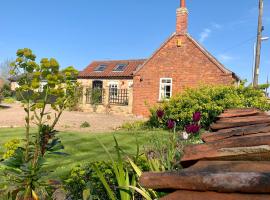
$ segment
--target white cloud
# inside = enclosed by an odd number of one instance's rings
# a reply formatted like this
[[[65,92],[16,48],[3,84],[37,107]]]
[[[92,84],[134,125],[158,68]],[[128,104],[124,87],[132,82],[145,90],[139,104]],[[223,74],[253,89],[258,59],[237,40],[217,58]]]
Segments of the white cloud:
[[[222,54],[218,55],[218,57],[219,61],[223,62],[226,63],[224,62],[228,62],[235,59],[234,58],[234,57],[231,56],[226,54]]]
[[[200,37],[199,41],[202,43],[209,37],[212,31],[211,29],[207,28],[206,28],[200,33]]]
[[[216,29],[220,29],[224,27],[223,26],[217,23],[212,23],[212,27]]]

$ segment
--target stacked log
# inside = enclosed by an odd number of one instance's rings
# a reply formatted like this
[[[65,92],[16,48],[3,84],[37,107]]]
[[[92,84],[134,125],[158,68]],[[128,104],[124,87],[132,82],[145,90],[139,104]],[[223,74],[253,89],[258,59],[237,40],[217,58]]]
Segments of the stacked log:
[[[221,114],[218,118],[216,122],[211,125],[212,132],[204,133],[201,137],[204,143],[200,144],[187,146],[184,150],[184,155],[181,162],[184,169],[179,172],[151,173],[144,173],[140,180],[143,187],[154,189],[168,191],[172,191],[172,193],[162,198],[162,200],[230,200],[270,200],[270,116],[263,112],[257,109],[230,109]]]

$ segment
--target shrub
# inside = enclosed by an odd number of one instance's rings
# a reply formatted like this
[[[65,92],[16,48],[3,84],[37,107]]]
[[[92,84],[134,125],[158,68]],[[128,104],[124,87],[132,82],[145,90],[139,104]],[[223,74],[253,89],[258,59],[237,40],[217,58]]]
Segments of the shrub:
[[[11,88],[9,84],[5,83],[1,89],[0,89],[3,97],[12,97],[13,95],[13,91],[12,93]]]
[[[201,123],[202,128],[208,128],[210,124],[214,121],[216,117],[226,109],[231,108],[248,108],[252,107],[260,109],[264,111],[270,110],[270,105],[267,100],[267,99],[262,91],[254,89],[251,87],[244,87],[244,85],[240,85],[239,87],[231,86],[202,86],[196,89],[188,89],[184,92],[173,97],[168,101],[164,101],[160,106],[160,108],[152,108],[150,120],[148,121],[148,125],[152,127],[160,127],[165,128],[166,124],[169,119],[176,121],[177,128],[182,130],[186,125],[191,123],[192,117],[195,112],[199,112],[202,114]],[[158,110],[162,110],[164,112],[164,116],[161,118],[157,116],[162,113]]]
[[[6,150],[6,151],[3,156],[3,159],[7,159],[13,156],[14,156],[16,150],[18,149],[20,144],[20,140],[18,139],[15,139],[11,140],[4,144],[4,146]]]
[[[12,104],[16,102],[16,100],[15,99],[11,97],[6,97],[8,98],[4,98],[2,102],[6,104]]]
[[[109,162],[95,162],[82,166],[78,166],[72,169],[69,175],[64,179],[65,188],[68,192],[68,196],[72,199],[83,199],[83,192],[86,188],[90,188],[90,192],[93,199],[99,199],[103,200],[108,199],[108,197],[106,191],[95,170],[94,169],[95,166],[98,166],[99,170],[103,173],[106,178],[106,180],[110,183],[111,189],[115,191],[116,194],[117,192],[117,188],[113,186],[117,185],[116,184],[116,180],[113,174],[112,169],[112,164]]]
[[[147,128],[146,126],[146,122],[144,121],[137,121],[133,122],[127,122],[122,125],[121,128],[127,130],[141,130]]]
[[[80,128],[86,128],[91,127],[89,123],[85,121],[86,122],[83,122],[80,126]]]

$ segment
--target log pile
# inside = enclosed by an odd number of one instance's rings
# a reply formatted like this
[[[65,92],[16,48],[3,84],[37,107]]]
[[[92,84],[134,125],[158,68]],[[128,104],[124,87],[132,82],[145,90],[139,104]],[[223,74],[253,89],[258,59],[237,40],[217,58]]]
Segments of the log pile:
[[[201,137],[204,143],[200,144],[187,146],[184,150],[184,155],[181,162],[184,169],[179,172],[151,173],[144,173],[140,180],[141,185],[147,188],[168,191],[172,191],[172,193],[162,198],[162,200],[270,200],[270,116],[256,109],[230,109],[221,114],[215,123],[211,125],[212,132],[204,133]]]

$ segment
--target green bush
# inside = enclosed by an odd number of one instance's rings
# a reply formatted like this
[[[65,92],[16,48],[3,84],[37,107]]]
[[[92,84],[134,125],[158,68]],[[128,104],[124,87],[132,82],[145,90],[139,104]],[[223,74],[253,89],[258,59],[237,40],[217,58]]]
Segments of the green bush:
[[[95,170],[94,171],[94,166],[98,166],[99,170],[105,175],[106,180],[110,183],[111,189],[115,191],[117,193],[118,188],[114,187],[116,184],[116,180],[112,171],[112,164],[109,162],[94,162],[81,167],[77,167],[73,168],[68,176],[64,179],[65,188],[68,192],[68,196],[72,199],[83,199],[83,192],[86,188],[90,188],[90,192],[93,199],[97,199],[104,200],[108,199],[108,197],[106,191]]]
[[[233,86],[202,86],[196,89],[188,89],[184,92],[173,97],[168,101],[164,101],[159,108],[154,108],[150,109],[152,114],[149,121],[148,120],[148,125],[154,127],[160,127],[165,128],[168,120],[171,119],[175,121],[178,129],[183,129],[186,125],[190,123],[192,118],[193,113],[197,112],[201,112],[202,116],[201,123],[202,128],[208,128],[211,123],[216,119],[216,117],[226,109],[231,108],[249,108],[253,107],[265,111],[270,110],[270,105],[267,99],[262,91],[254,89],[251,87],[244,87],[244,85],[240,85],[239,87]],[[164,115],[162,119],[158,118],[157,113],[158,109],[164,110]]]
[[[4,98],[2,102],[3,103],[8,104],[12,104],[16,102],[16,100],[15,99],[11,97],[6,97],[8,98]]]
[[[13,91],[12,93],[11,88],[9,84],[5,83],[1,89],[0,88],[1,92],[0,93],[1,93],[3,97],[12,97],[13,95]]]
[[[80,128],[87,128],[92,126],[87,122],[86,121],[84,122],[80,125]]]
[[[121,129],[128,130],[142,130],[148,127],[146,127],[146,122],[144,121],[136,121],[134,122],[128,122],[124,123],[121,127]]]

